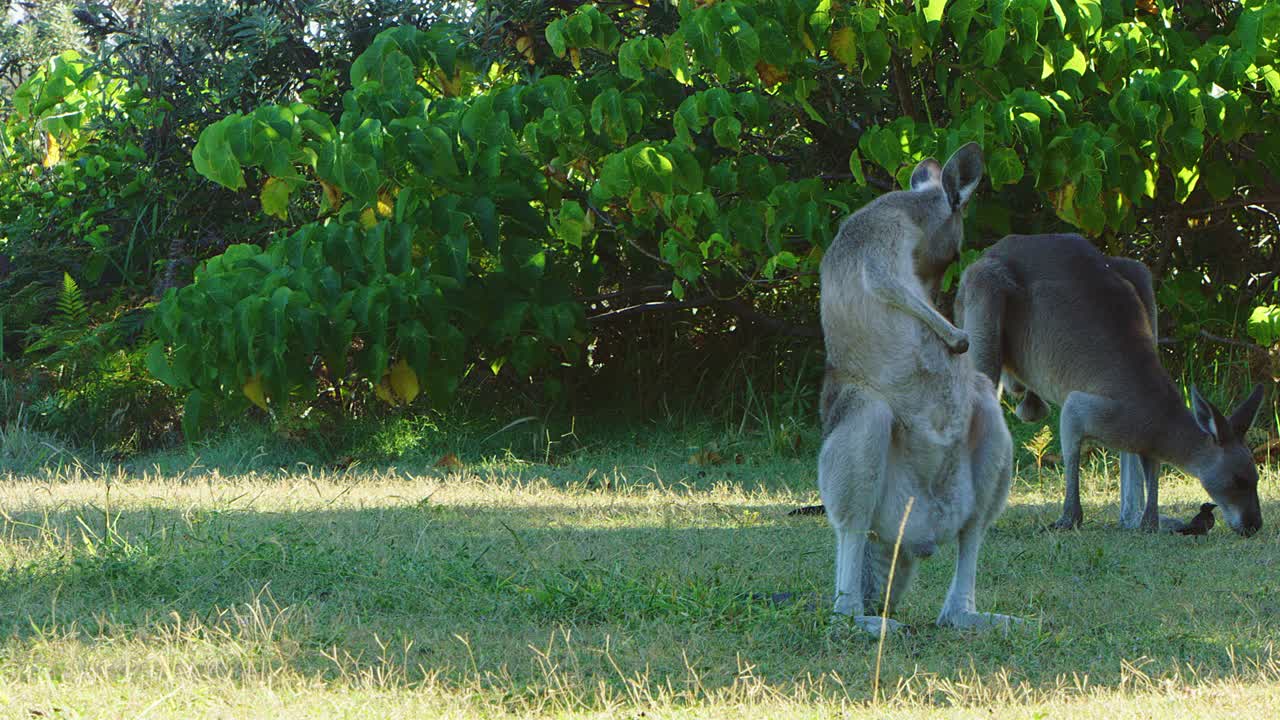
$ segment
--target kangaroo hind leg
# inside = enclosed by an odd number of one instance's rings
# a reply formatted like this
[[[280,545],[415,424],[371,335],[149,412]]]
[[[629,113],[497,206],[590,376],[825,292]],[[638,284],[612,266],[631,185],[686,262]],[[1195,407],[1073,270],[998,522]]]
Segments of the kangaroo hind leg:
[[[1080,500],[1080,459],[1082,443],[1087,439],[1096,440],[1104,445],[1114,447],[1124,435],[1127,414],[1124,406],[1116,401],[1104,396],[1076,391],[1068,395],[1062,406],[1059,433],[1063,455],[1063,465],[1066,484],[1062,517],[1052,526],[1057,529],[1068,529],[1076,527],[1081,523],[1083,516]],[[1155,481],[1157,473],[1144,474],[1148,480],[1146,505],[1151,508],[1157,500]]]
[[[1120,526],[1127,529],[1141,529],[1148,532],[1153,532],[1159,529],[1158,502],[1158,475],[1160,470],[1160,461],[1152,457],[1122,452],[1120,456],[1121,493],[1120,516]],[[1138,261],[1126,258],[1110,257],[1107,263],[1119,274],[1132,285],[1148,317],[1153,343],[1158,334],[1158,311],[1154,296],[1153,284],[1150,272],[1146,266]],[[1157,493],[1154,499],[1147,498],[1147,488],[1154,489]]]
[[[987,529],[1003,509],[1010,488],[1012,468],[1012,441],[995,397],[987,388],[979,387],[975,404],[971,446],[971,473],[975,498],[974,513],[959,533],[957,558],[952,582],[937,622],[941,625],[978,629],[995,628],[1007,629],[1010,625],[1022,621],[1011,616],[976,611],[976,575],[979,552]],[[981,386],[987,382],[979,378]]]
[[[858,626],[870,633],[880,634],[881,617],[866,613],[864,596],[875,584],[866,577],[873,563],[867,563],[868,536],[884,490],[890,454],[892,413],[886,403],[846,386],[841,391],[844,415],[834,423],[821,448],[818,463],[819,487],[823,503],[836,536],[835,613],[851,617]],[[890,629],[898,627],[896,622],[890,621]]]
[[[1002,345],[1002,332],[1006,302],[1016,286],[1005,267],[996,259],[986,258],[979,260],[967,268],[962,275],[955,303],[955,315],[960,326],[969,334],[969,354],[977,370],[988,377],[994,385],[1000,383],[1003,369]]]

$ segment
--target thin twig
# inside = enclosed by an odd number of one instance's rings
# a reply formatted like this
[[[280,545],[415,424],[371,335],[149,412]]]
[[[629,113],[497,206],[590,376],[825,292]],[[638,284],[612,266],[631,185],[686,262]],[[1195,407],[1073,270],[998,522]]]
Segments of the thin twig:
[[[619,289],[612,292],[578,298],[578,302],[585,304],[626,296],[649,292],[666,291],[670,289],[670,285],[645,285]]]
[[[587,318],[588,322],[595,322],[647,312],[690,309],[710,305],[717,301],[713,298],[705,297],[692,300],[681,301],[655,302],[642,303],[604,312]]]

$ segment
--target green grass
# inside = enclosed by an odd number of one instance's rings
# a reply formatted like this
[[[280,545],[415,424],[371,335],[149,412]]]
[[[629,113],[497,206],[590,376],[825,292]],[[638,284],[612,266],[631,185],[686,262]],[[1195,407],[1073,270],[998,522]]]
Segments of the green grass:
[[[0,703],[2,717],[640,717],[1251,717],[1280,703],[1280,483],[1273,469],[1263,473],[1265,526],[1259,537],[1243,540],[1220,526],[1203,540],[1117,530],[1115,464],[1094,455],[1086,471],[1086,527],[1064,535],[1040,529],[1057,516],[1062,482],[1056,471],[1023,464],[1009,507],[989,536],[979,576],[980,608],[1019,615],[1032,623],[1008,635],[972,635],[933,626],[951,573],[952,547],[927,562],[897,617],[915,629],[886,643],[879,700],[872,698],[876,643],[832,632],[825,601],[813,608],[805,599],[831,591],[833,536],[823,519],[785,517],[788,508],[815,500],[813,436],[801,428],[798,452],[787,428],[747,437],[729,430],[616,432],[602,440],[522,425],[503,438],[391,442],[417,459],[405,465],[336,470],[292,463],[281,448],[255,448],[252,433],[202,450],[199,458],[179,451],[121,470],[65,465],[54,471],[11,473],[0,480]],[[1169,471],[1162,489],[1165,512],[1188,517],[1204,497],[1196,482]],[[438,454],[453,450],[468,464],[461,471],[431,467]],[[690,465],[691,456],[714,443],[723,464]],[[778,606],[752,596],[793,592],[801,601]],[[503,441],[523,449],[514,455],[499,451]]]

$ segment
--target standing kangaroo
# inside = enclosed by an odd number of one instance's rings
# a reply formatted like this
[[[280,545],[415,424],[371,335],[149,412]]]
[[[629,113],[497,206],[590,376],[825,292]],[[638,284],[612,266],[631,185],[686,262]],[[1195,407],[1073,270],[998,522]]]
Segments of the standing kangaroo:
[[[1013,391],[1028,391],[1017,412],[1024,420],[1042,417],[1046,409],[1041,398],[1061,406],[1060,430],[1066,485],[1063,515],[1053,526],[1062,529],[1078,526],[1083,519],[1079,495],[1080,443],[1088,438],[1122,452],[1121,525],[1151,531],[1158,530],[1158,476],[1161,461],[1172,463],[1198,478],[1235,532],[1248,537],[1262,528],[1255,463],[1243,440],[1262,399],[1260,384],[1228,419],[1193,388],[1191,412],[1159,359],[1155,342],[1156,310],[1150,273],[1140,262],[1104,256],[1084,237],[1069,235],[1008,236],[987,250],[960,278],[955,315],[971,337],[973,361],[980,372],[997,382],[1002,374]]]
[[[928,300],[936,305],[942,281],[949,266],[959,256],[961,233],[939,232],[917,245],[912,255],[914,270]],[[789,516],[808,516],[825,514],[825,509],[822,504],[799,507],[789,512]]]
[[[919,163],[911,177],[911,190],[886,193],[845,219],[821,262],[821,315],[828,360],[820,403],[824,437],[817,464],[821,497],[836,535],[836,613],[851,616],[860,629],[879,634],[883,620],[863,609],[885,592],[900,524],[906,519],[889,601],[900,601],[914,575],[919,558],[930,556],[939,542],[958,540],[959,548],[953,580],[937,623],[965,627],[1007,627],[1012,617],[976,612],[974,594],[978,553],[986,530],[1006,503],[1011,478],[1012,444],[991,381],[976,371],[965,353],[969,343],[966,333],[950,324],[932,305],[914,267],[923,253],[954,253],[963,236],[962,210],[981,179],[983,166],[980,148],[972,143],[958,150],[943,168],[932,158]]]

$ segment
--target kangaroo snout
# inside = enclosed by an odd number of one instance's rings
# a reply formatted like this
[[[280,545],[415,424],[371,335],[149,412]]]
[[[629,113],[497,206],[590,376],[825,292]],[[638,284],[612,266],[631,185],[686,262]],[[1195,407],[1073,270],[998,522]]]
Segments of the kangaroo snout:
[[[1258,533],[1262,527],[1262,521],[1260,517],[1258,518],[1248,518],[1237,526],[1233,524],[1232,529],[1243,537],[1251,537]]]
[[[1263,525],[1260,509],[1249,509],[1243,512],[1237,508],[1229,506],[1222,507],[1224,517],[1229,527],[1240,536],[1248,538],[1253,536],[1259,532]]]

